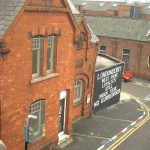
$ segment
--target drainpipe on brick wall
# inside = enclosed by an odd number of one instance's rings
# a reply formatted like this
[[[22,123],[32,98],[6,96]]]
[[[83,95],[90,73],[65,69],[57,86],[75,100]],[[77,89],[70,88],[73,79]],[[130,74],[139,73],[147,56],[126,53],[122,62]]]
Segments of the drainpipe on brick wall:
[[[2,62],[1,61],[3,60],[0,60],[0,66],[1,66],[0,69],[0,140],[1,138],[1,107],[2,93],[2,64],[1,64]]]
[[[139,61],[138,62],[137,72],[137,76],[139,76],[140,72],[140,68],[141,60],[142,49],[143,45],[142,44],[138,44],[137,48],[138,46],[137,57]]]
[[[112,44],[112,56],[115,57],[116,57],[116,51],[117,45],[117,41],[113,41]]]

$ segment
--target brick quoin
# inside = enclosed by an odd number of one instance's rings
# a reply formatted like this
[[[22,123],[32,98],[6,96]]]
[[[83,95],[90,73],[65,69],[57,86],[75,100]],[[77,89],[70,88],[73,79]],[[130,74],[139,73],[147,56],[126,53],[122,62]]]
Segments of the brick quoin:
[[[0,59],[0,65],[2,66],[0,70],[0,78],[1,116],[1,124],[0,128],[2,141],[6,144],[8,150],[23,150],[24,146],[23,127],[25,123],[25,119],[29,113],[30,105],[38,99],[44,99],[46,102],[46,106],[45,110],[46,114],[45,119],[45,136],[38,141],[29,145],[29,150],[36,150],[48,144],[58,144],[58,124],[59,120],[58,116],[59,112],[59,95],[61,91],[67,90],[66,127],[65,132],[71,136],[72,134],[72,122],[82,115],[86,116],[91,115],[92,109],[92,100],[93,80],[96,57],[98,48],[96,44],[90,44],[90,38],[89,31],[83,20],[78,26],[65,0],[63,2],[59,0],[54,5],[61,7],[62,5],[63,9],[53,8],[46,11],[43,10],[39,11],[41,8],[33,11],[34,8],[30,8],[25,5],[15,19],[2,38],[6,42],[7,48],[11,51],[6,60]],[[35,83],[31,83],[32,79],[32,37],[36,35],[42,35],[44,38],[44,46],[43,69],[42,76],[46,76],[46,56],[45,52],[47,40],[45,35],[48,34],[57,33],[58,41],[57,39],[56,70],[57,76]],[[73,103],[74,89],[73,90],[75,79],[80,79],[84,81],[85,85],[84,90],[83,102],[75,106]],[[84,44],[80,50],[77,49],[75,45],[75,39],[80,32],[85,32],[85,39]],[[76,63],[79,59],[83,60],[83,65],[80,67],[76,67]],[[91,97],[91,103],[87,105],[86,100],[89,93]]]

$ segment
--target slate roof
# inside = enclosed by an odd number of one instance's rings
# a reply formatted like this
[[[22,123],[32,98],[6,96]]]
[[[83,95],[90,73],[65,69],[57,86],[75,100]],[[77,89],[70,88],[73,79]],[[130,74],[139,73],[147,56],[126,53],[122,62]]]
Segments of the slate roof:
[[[3,35],[14,20],[17,15],[21,9],[23,5],[24,5],[26,0],[0,0],[0,37],[1,39]],[[70,8],[73,14],[76,15],[81,13],[76,9],[76,8],[72,2],[71,0],[67,0]],[[79,25],[79,23],[81,18],[79,17],[75,17],[76,20]],[[92,34],[93,36],[93,33]]]
[[[25,2],[25,0],[0,0],[0,39],[6,31],[17,15],[18,13],[21,9]]]
[[[82,19],[82,15],[80,15],[80,13],[76,8],[71,0],[67,0],[71,10],[73,14],[77,24],[79,25],[81,23]],[[96,43],[100,40],[98,38],[89,26],[88,24],[88,28],[90,32],[91,36],[91,41],[92,43]]]
[[[98,16],[96,17],[86,17],[86,20],[89,25],[90,25],[91,29],[95,32],[97,36],[102,36],[114,38],[125,39],[134,40],[139,41],[150,42],[150,37],[146,36],[147,34],[150,30],[150,20],[137,20],[129,18],[122,18],[106,17]]]

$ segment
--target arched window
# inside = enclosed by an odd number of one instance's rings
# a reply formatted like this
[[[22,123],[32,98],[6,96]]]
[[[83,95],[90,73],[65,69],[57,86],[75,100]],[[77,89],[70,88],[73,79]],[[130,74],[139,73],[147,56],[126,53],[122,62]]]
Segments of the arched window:
[[[45,101],[43,100],[39,100],[37,101],[32,104],[31,103],[30,110],[30,114],[36,117],[36,119],[32,119],[31,117],[30,122],[30,130],[32,132],[28,135],[30,135],[30,138],[29,138],[31,142],[34,142],[39,139],[45,135]]]
[[[76,80],[74,84],[74,101],[72,102],[77,103],[82,100],[83,96],[83,92],[84,84],[82,80]]]

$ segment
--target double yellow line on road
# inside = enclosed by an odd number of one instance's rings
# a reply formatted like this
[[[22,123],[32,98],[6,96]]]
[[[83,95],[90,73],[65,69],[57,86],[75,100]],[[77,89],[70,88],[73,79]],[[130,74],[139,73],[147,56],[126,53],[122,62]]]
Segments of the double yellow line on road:
[[[136,128],[132,128],[130,129],[117,140],[109,147],[105,150],[114,150],[120,145],[128,138],[141,127],[149,120],[150,120],[150,108],[149,110],[148,106],[145,105],[142,101],[138,100],[138,98],[132,95],[130,95],[131,97],[132,98],[136,100],[142,107],[143,105],[143,109],[144,108],[147,115],[141,122],[137,123],[138,124],[134,127]]]

